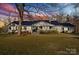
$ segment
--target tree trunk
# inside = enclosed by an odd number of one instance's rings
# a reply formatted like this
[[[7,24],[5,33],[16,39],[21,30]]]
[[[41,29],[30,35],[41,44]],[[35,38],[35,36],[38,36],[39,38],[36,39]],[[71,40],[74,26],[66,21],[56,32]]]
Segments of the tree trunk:
[[[22,25],[21,25],[23,20],[23,16],[24,8],[24,4],[20,3],[17,3],[16,6],[19,13],[19,18],[21,18],[17,21],[19,21],[18,30],[18,35],[19,35],[23,34],[21,33]]]
[[[22,28],[22,24],[21,26],[23,19],[23,11],[19,12],[20,19],[19,20],[18,32],[18,36],[19,35],[23,34],[21,32]]]
[[[22,27],[21,25],[22,21],[23,20],[19,19],[18,31],[18,35],[21,35],[21,31]]]

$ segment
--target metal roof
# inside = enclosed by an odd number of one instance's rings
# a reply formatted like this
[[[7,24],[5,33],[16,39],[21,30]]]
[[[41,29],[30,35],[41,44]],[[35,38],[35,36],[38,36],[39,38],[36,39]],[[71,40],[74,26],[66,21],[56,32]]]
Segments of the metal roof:
[[[67,26],[74,27],[74,25],[69,23],[60,23],[56,21],[22,21],[22,25],[31,26],[37,24],[36,26],[38,26],[38,24],[43,26],[46,25],[53,26],[54,25],[58,26],[57,25]],[[11,22],[18,25],[20,23],[17,21],[13,21],[15,22]]]

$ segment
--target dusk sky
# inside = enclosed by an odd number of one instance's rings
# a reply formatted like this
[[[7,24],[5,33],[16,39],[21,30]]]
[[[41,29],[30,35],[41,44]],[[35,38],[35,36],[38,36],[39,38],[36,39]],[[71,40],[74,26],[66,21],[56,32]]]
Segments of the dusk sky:
[[[74,6],[74,4],[69,4],[71,3],[67,4],[69,3],[58,3],[60,4],[56,3],[48,3],[50,4],[46,3],[26,3],[26,7],[25,5],[24,9],[27,10],[33,15],[35,14],[43,16],[44,15],[50,15],[58,13],[56,14],[64,12],[62,13],[66,14],[73,15],[75,11]],[[13,4],[9,3],[0,3],[0,15],[5,15],[9,16],[10,13],[12,16],[17,16],[18,12],[16,8],[15,4],[11,3]],[[23,12],[26,14],[27,14],[27,12]],[[37,12],[38,9],[38,14]]]

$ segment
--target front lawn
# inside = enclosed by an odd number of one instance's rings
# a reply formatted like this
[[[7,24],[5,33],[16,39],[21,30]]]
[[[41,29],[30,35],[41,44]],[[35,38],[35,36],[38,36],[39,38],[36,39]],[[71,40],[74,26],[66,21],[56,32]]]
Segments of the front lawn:
[[[42,55],[46,54],[44,55],[53,54],[79,54],[79,37],[73,37],[71,34],[70,37],[67,33],[66,35],[64,34],[54,34],[56,35],[52,34],[43,34],[37,35],[39,34],[35,35],[37,34],[29,35],[23,35],[19,36],[15,35],[4,34],[0,34],[0,54],[4,54],[15,55],[19,54],[24,55]]]

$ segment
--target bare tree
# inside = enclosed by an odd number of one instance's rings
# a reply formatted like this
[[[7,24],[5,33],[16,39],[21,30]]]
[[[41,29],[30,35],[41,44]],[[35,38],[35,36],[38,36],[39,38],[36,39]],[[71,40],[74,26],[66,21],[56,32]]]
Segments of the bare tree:
[[[22,28],[21,24],[23,20],[23,18],[24,8],[25,4],[21,3],[16,3],[16,7],[19,13],[19,18],[20,16],[19,22],[18,31],[18,35],[21,35],[21,28]]]

